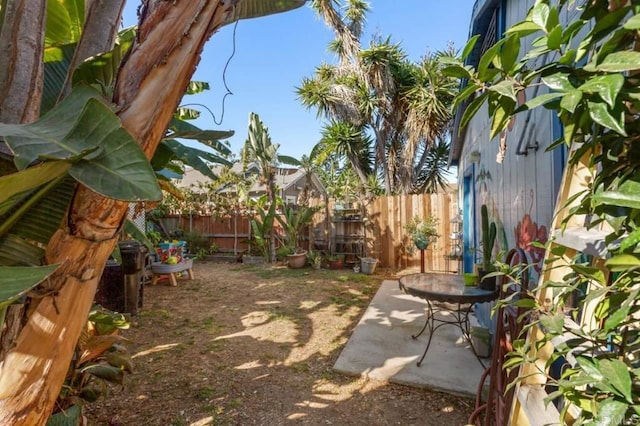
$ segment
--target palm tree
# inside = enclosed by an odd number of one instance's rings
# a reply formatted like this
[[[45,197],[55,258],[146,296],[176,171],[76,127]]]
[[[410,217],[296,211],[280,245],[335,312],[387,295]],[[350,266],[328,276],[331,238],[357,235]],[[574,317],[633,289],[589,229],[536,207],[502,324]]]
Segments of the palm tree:
[[[295,158],[284,156],[278,154],[279,144],[273,143],[269,134],[268,128],[264,126],[258,115],[250,112],[248,137],[242,149],[241,154],[242,160],[245,168],[251,163],[255,165],[259,170],[260,181],[266,186],[267,201],[269,205],[275,205],[276,201],[276,189],[275,176],[279,162],[283,162],[288,164],[299,165],[299,162]],[[276,260],[276,248],[275,235],[273,229],[270,229],[269,242],[270,260],[273,264]]]
[[[368,5],[362,0],[346,0],[343,16],[339,14],[332,0],[314,0],[312,5],[334,31],[336,38],[329,47],[338,56],[338,65],[320,64],[312,78],[305,78],[296,90],[303,107],[316,108],[318,116],[325,118],[331,123],[325,127],[326,136],[336,136],[335,131],[340,130],[342,144],[355,144],[342,152],[362,152],[361,141],[371,139],[370,149],[374,164],[368,173],[382,174],[386,193],[411,193],[420,187],[433,189],[433,185],[416,185],[417,171],[428,165],[443,166],[438,162],[426,163],[424,154],[437,139],[447,136],[451,119],[451,106],[456,90],[457,80],[443,75],[440,59],[444,53],[429,54],[418,64],[410,62],[398,44],[393,44],[389,38],[374,37],[367,49],[361,49],[360,39]],[[348,155],[348,159],[365,188],[367,179],[362,162],[362,156]],[[448,47],[447,55],[451,55],[452,47]]]

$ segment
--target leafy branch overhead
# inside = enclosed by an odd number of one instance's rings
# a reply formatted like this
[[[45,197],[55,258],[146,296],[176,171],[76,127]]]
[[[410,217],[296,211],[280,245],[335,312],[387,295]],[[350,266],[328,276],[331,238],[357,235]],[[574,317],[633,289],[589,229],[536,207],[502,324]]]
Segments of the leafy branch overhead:
[[[554,301],[530,299],[532,323],[529,327],[538,327],[545,331],[533,349],[528,341],[516,341],[506,365],[510,368],[532,364],[532,353],[546,343],[558,342],[550,361],[566,359],[575,361],[559,378],[551,376],[537,366],[533,366],[557,390],[548,395],[547,403],[563,398],[561,423],[569,411],[579,424],[617,424],[624,419],[637,419],[640,402],[640,373],[637,362],[640,346],[637,318],[640,313],[640,246],[640,231],[637,226],[640,215],[640,128],[640,98],[638,94],[640,57],[637,47],[640,42],[640,7],[637,2],[611,0],[583,2],[579,13],[572,9],[577,2],[537,0],[523,21],[506,30],[504,37],[484,52],[477,62],[473,64],[472,53],[478,50],[479,37],[472,37],[464,49],[461,58],[448,58],[445,73],[462,79],[466,83],[453,104],[464,108],[460,129],[465,128],[485,104],[489,115],[491,140],[504,132],[515,115],[542,107],[558,117],[564,134],[547,148],[571,147],[567,167],[578,165],[588,169],[592,179],[583,191],[568,201],[573,206],[563,221],[565,226],[579,215],[589,215],[591,228],[605,224],[606,236],[604,240],[609,256],[603,264],[593,266],[583,254],[567,261],[567,253],[558,246],[549,253],[554,261],[561,258],[571,272],[558,281],[545,281],[542,286],[552,292]],[[588,308],[597,326],[567,328],[567,315],[576,320]],[[572,21],[564,22],[570,15],[575,17]],[[557,263],[549,263],[543,267],[550,268]]]

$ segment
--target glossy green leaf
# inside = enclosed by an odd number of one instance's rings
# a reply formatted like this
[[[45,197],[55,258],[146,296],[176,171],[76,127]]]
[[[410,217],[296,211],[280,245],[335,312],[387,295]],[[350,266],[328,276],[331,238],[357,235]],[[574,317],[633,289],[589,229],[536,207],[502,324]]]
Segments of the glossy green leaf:
[[[552,91],[566,92],[575,90],[574,86],[570,82],[567,74],[559,73],[554,73],[556,74],[549,75],[542,78],[542,82]]]
[[[559,12],[558,8],[557,6],[553,6],[549,8],[549,10],[548,17],[546,22],[546,26],[545,27],[548,33],[549,33],[553,32],[555,28],[556,28],[560,25]]]
[[[640,30],[640,14],[635,14],[637,15],[634,15],[630,18],[624,23],[623,28],[627,29],[628,30]]]
[[[505,41],[505,39],[502,39],[487,50],[482,56],[479,61],[478,68],[477,67],[478,78],[482,81],[491,81],[495,73],[490,68],[498,54],[502,45]]]
[[[562,39],[563,33],[562,28],[559,24],[550,31],[547,37],[547,47],[552,50],[556,50],[560,48],[562,44]]]
[[[461,65],[450,65],[442,68],[442,73],[447,76],[459,78],[464,78],[469,79],[471,78],[471,74],[470,70],[465,67]]]
[[[558,59],[559,64],[566,65],[570,65],[574,63],[576,58],[577,53],[575,49],[566,49],[564,53],[559,60]]]
[[[632,402],[631,389],[631,380],[628,368],[624,363],[616,359],[602,359],[600,362],[600,370],[607,379],[607,382],[616,390],[618,394],[624,397],[628,402]]]
[[[588,80],[578,88],[580,91],[587,93],[598,93],[603,100],[611,107],[613,107],[614,103],[624,84],[624,76],[620,74],[612,74],[608,75],[596,76]]]
[[[565,93],[560,102],[560,107],[572,113],[574,113],[577,106],[582,99],[583,93],[579,90],[575,89]]]
[[[506,41],[500,52],[500,56],[501,60],[502,68],[506,73],[511,74],[513,73],[520,51],[520,36],[512,35],[507,37]]]
[[[616,132],[621,135],[626,136],[626,132],[623,126],[624,124],[624,115],[622,114],[618,117],[614,117],[604,103],[594,102],[588,102],[589,111],[589,115],[593,121]]]
[[[640,228],[636,228],[625,237],[623,239],[620,244],[620,250],[625,251],[631,248],[637,247],[640,242]]]
[[[4,308],[20,297],[25,295],[32,289],[52,274],[57,269],[59,265],[49,265],[45,266],[34,267],[26,266],[0,266],[0,308]]]
[[[489,93],[485,92],[475,98],[467,107],[464,111],[460,124],[460,128],[464,128],[468,124],[469,120],[473,117],[480,108],[485,101]]]
[[[599,368],[599,364],[598,360],[582,356],[576,357],[576,361],[580,368],[594,381],[602,381],[603,377],[601,372]]]
[[[522,110],[534,109],[562,96],[562,93],[545,93],[547,94],[540,95],[526,102],[523,106]]]
[[[0,134],[4,135],[7,143],[15,154],[15,163],[21,169],[42,156],[63,160],[73,160],[74,163],[69,170],[70,175],[94,191],[107,197],[127,201],[150,200],[160,200],[162,195],[151,166],[135,141],[120,125],[119,118],[100,100],[96,92],[87,87],[81,86],[37,122],[23,125],[0,124]],[[76,162],[77,157],[86,157]],[[90,151],[99,148],[95,153]]]
[[[498,105],[497,105],[492,116],[492,120],[490,138],[492,139],[495,137],[506,128],[511,116],[512,107],[513,106],[509,107],[507,102],[502,102]]]
[[[595,420],[592,424],[595,426],[619,426],[621,423],[621,419],[625,419],[625,414],[629,405],[620,401],[610,398],[602,401],[598,404],[598,412]]]
[[[622,322],[626,320],[629,314],[630,308],[627,306],[615,310],[611,315],[607,317],[601,331],[608,332],[615,330]]]
[[[623,271],[628,270],[631,268],[636,268],[640,267],[640,260],[637,256],[630,254],[621,254],[613,257],[607,260],[605,264],[607,268],[613,271]]]
[[[531,10],[531,21],[540,27],[546,29],[549,16],[550,9],[548,4],[542,2],[538,2]]]
[[[465,61],[469,55],[473,50],[480,36],[478,33],[470,38],[469,39],[463,49],[460,57],[462,61]]]
[[[503,80],[497,84],[489,86],[488,90],[492,92],[496,92],[503,96],[507,97],[513,100],[514,102],[517,101],[513,84],[510,80]]]
[[[563,135],[565,144],[568,146],[573,142],[575,134],[576,134],[577,127],[575,122],[566,122],[564,125],[564,133]]]
[[[634,209],[640,209],[640,182],[633,180],[627,180],[620,184],[617,190],[611,190],[607,191],[599,189],[593,195],[593,199],[594,205],[609,204],[614,206],[627,207]]]
[[[455,111],[458,107],[458,106],[472,95],[479,89],[479,85],[475,83],[470,83],[461,90],[457,95],[452,106],[452,110]]]
[[[70,163],[60,162],[47,162],[36,166],[11,174],[0,177],[0,204],[17,194],[35,189],[44,184],[51,181],[60,176],[64,175],[70,167]]]
[[[505,34],[518,34],[521,38],[534,33],[543,29],[536,23],[529,21],[523,21],[509,28],[505,32]]]
[[[640,52],[632,51],[623,51],[621,52],[615,52],[608,55],[596,66],[596,71],[607,72],[620,72],[636,70],[640,69]]]
[[[541,324],[547,332],[551,333],[555,335],[559,335],[563,333],[564,320],[565,318],[563,314],[557,314],[552,316],[548,315],[544,315],[540,317]]]

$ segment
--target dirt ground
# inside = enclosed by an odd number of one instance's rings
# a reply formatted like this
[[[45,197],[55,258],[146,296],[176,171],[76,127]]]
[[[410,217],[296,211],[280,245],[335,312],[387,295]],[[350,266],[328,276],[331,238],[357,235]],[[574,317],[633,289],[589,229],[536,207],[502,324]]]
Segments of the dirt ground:
[[[144,303],[131,328],[123,333],[132,342],[129,347],[134,359],[134,372],[126,377],[124,387],[113,389],[110,397],[86,406],[90,425],[278,425],[291,424],[314,425],[465,425],[474,401],[437,392],[343,375],[332,370],[333,365],[383,279],[388,278],[383,271],[372,276],[356,274],[347,269],[338,271],[204,262],[194,265],[195,280],[179,279],[178,287],[169,287],[167,280],[145,288]]]

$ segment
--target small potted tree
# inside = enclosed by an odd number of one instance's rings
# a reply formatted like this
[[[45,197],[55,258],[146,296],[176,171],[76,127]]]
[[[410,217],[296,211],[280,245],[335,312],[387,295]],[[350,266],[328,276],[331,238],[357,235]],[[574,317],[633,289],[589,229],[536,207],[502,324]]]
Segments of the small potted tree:
[[[408,233],[417,249],[422,250],[427,249],[428,245],[437,241],[439,235],[437,232],[438,218],[432,215],[430,215],[423,219],[418,216],[416,216],[408,223],[403,227]]]
[[[301,268],[306,265],[307,255],[307,251],[300,247],[301,238],[301,234],[305,226],[309,225],[312,221],[314,215],[320,208],[320,206],[314,207],[300,206],[295,209],[289,205],[283,208],[283,214],[275,217],[281,225],[286,235],[286,241],[291,253],[287,255],[287,259],[289,267],[294,268]]]

